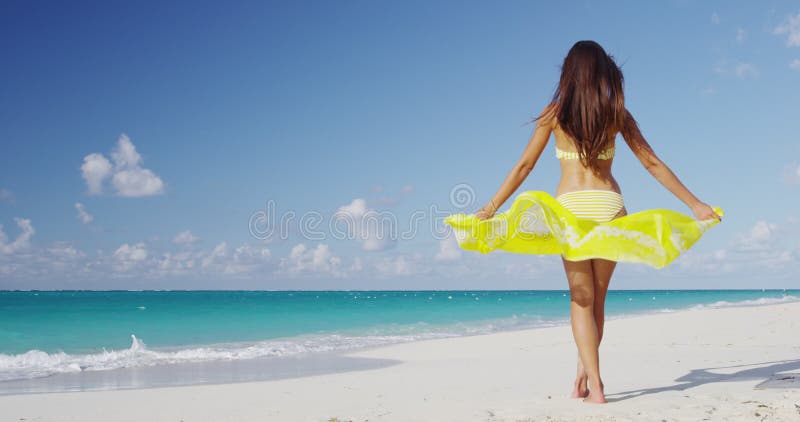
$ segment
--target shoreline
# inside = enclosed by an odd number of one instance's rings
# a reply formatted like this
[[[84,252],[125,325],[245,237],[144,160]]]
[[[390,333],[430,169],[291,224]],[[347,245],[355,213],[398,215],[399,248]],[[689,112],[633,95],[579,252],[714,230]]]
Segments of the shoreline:
[[[392,341],[381,344],[361,345],[350,348],[322,351],[306,351],[295,354],[226,360],[222,359],[166,363],[74,372],[62,372],[40,377],[0,381],[0,396],[14,395],[127,390],[259,382],[372,369],[393,364],[398,361],[369,360],[354,358],[350,355],[404,344],[510,333],[524,333],[528,331],[569,326],[569,319],[544,321],[538,326],[506,327],[487,332],[465,333]],[[703,310],[767,307],[800,302],[800,298],[790,295],[780,298],[770,298],[768,303],[763,303],[764,299],[729,302],[719,306],[717,302],[674,309],[664,308],[607,316],[606,322]],[[167,349],[177,350],[219,346],[238,343],[221,343],[202,345],[176,346]],[[267,341],[281,341],[293,338],[274,338]],[[162,348],[147,349],[158,353]],[[489,322],[481,320],[472,322]],[[307,366],[314,367],[310,371]]]
[[[108,420],[98,415],[116,414],[113,420],[262,420],[267,416],[275,420],[326,420],[337,417],[343,420],[536,420],[554,415],[555,420],[571,420],[592,416],[593,420],[726,418],[758,412],[780,419],[797,418],[800,399],[800,341],[793,336],[800,327],[800,302],[767,305],[683,310],[607,320],[601,352],[601,364],[609,404],[600,406],[584,404],[568,397],[574,375],[577,354],[568,325],[383,345],[341,354],[345,357],[394,363],[361,370],[318,374],[274,380],[140,389],[8,395],[0,397],[0,419],[72,420],[93,421]]]
[[[270,292],[274,293],[279,292],[291,292],[312,293],[316,292],[320,293],[325,292],[459,292],[470,291],[493,292],[502,292],[515,291],[522,292],[541,291],[545,292],[562,291],[568,292],[568,289],[486,289],[474,288],[469,290],[449,289],[418,289],[414,290],[396,289],[341,289],[319,290],[314,289],[302,290],[280,289],[271,290],[259,289],[0,289],[0,293],[5,292]],[[718,289],[714,288],[698,289],[629,289],[621,288],[612,291],[651,291],[655,292],[672,291],[690,291],[694,292],[705,291],[797,291],[797,288],[775,287],[761,288]]]

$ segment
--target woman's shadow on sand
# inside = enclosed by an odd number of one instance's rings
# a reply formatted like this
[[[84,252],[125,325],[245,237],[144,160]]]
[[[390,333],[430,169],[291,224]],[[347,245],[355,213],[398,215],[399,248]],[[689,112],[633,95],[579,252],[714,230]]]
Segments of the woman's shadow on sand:
[[[767,381],[772,378],[778,373],[800,369],[800,360],[778,361],[710,368],[696,369],[692,370],[687,374],[676,379],[677,384],[667,386],[620,392],[607,394],[606,397],[609,402],[615,402],[651,394],[655,394],[666,391],[682,391],[702,385],[712,383],[751,380],[760,380]],[[796,387],[800,376],[796,374],[780,374],[787,378],[787,384],[792,383],[788,380],[794,381],[791,387]],[[736,372],[723,374],[711,372],[713,370],[736,368],[749,367]],[[776,387],[780,387],[780,381],[776,380]]]

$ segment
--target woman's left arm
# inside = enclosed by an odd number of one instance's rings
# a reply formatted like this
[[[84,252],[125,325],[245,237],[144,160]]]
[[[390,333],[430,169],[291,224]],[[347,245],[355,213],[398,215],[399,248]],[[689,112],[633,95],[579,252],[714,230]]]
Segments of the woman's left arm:
[[[509,173],[500,187],[489,203],[479,210],[476,215],[479,219],[484,220],[492,217],[497,210],[519,187],[527,177],[534,167],[545,147],[550,137],[553,127],[552,105],[548,105],[540,116],[541,116],[537,121],[536,127],[522,155],[519,160]]]

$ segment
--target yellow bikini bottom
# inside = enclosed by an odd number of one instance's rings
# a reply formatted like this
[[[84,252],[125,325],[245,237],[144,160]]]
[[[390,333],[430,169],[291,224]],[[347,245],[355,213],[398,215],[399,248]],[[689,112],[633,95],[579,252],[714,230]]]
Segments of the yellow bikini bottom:
[[[608,190],[579,190],[565,193],[557,196],[556,200],[578,218],[589,219],[598,222],[604,222],[611,221],[614,217],[618,215],[624,206],[624,202],[621,194]]]
[[[594,258],[602,258],[620,262],[635,262],[644,263],[656,268],[665,267],[694,244],[710,228],[718,223],[718,219],[699,220],[675,211],[664,209],[649,209],[617,218],[613,218],[621,208],[622,198],[603,193],[589,192],[559,195],[559,201],[543,191],[528,191],[517,196],[508,211],[482,221],[473,215],[457,214],[447,217],[444,222],[451,226],[460,246],[464,249],[486,253],[496,250],[529,254],[560,254],[567,260],[576,261]],[[725,215],[719,207],[712,207],[719,217]],[[595,201],[589,200],[593,196],[601,199]]]

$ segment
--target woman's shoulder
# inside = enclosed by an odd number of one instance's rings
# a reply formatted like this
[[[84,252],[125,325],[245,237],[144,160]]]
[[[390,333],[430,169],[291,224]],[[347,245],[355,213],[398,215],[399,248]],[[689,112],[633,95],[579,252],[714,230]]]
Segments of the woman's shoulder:
[[[554,130],[558,124],[557,113],[557,105],[554,101],[545,106],[539,116],[539,124]]]

